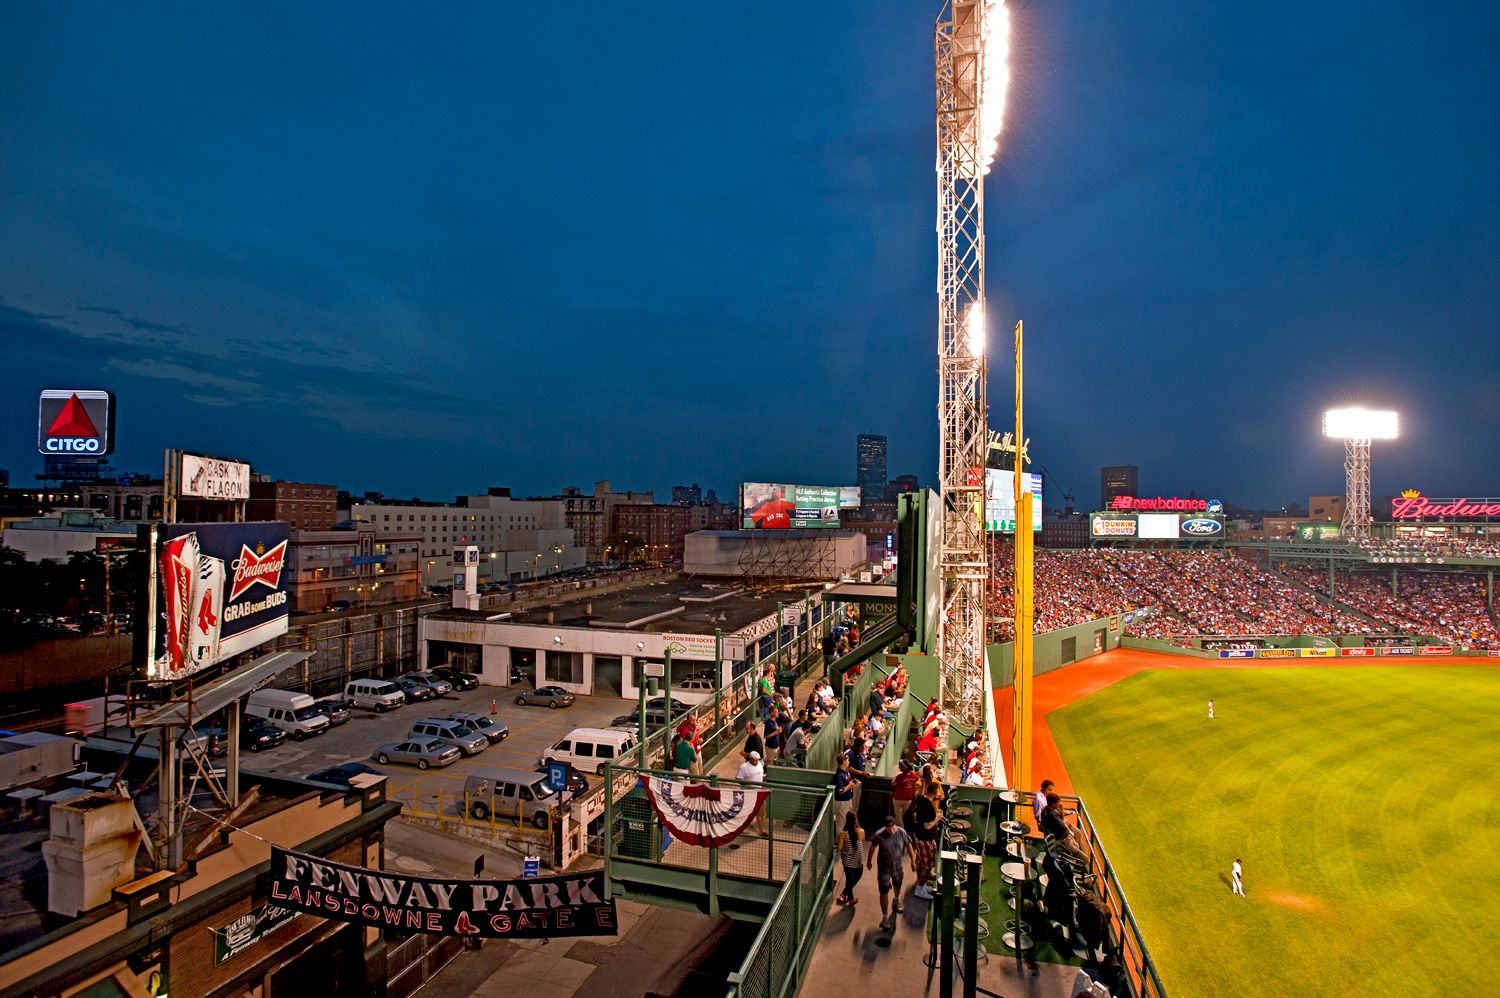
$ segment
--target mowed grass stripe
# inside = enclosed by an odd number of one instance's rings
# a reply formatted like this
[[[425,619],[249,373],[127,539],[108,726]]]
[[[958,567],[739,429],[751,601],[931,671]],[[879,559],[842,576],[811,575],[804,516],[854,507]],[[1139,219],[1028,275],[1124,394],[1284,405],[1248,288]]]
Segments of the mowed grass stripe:
[[[1500,668],[1317,668],[1145,671],[1051,714],[1048,721],[1072,780],[1097,823],[1171,996],[1307,994],[1344,981],[1371,995],[1442,993],[1450,982],[1443,968],[1472,966],[1482,954],[1500,952],[1500,768],[1493,759],[1500,742]],[[1230,896],[1228,867],[1237,856],[1245,862],[1248,900]],[[1215,699],[1216,718],[1207,720],[1208,699]]]

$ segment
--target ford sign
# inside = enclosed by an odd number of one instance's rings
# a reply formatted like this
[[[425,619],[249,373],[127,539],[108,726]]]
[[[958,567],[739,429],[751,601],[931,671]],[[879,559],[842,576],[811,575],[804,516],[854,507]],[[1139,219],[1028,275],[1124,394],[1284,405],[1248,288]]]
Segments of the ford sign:
[[[1195,518],[1182,521],[1180,528],[1183,536],[1212,536],[1220,534],[1223,530],[1223,523],[1217,520],[1205,518]]]

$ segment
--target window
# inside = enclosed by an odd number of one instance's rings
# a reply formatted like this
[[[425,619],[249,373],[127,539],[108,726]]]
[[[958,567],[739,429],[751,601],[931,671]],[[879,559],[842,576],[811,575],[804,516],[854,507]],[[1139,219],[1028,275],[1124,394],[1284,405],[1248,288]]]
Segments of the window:
[[[573,754],[581,758],[590,758],[594,757],[594,747],[588,743],[579,743],[576,748]]]

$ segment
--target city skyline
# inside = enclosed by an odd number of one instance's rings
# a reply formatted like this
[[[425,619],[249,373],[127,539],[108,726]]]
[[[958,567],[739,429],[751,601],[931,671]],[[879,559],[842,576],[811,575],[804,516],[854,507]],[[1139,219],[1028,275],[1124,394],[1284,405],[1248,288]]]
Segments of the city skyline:
[[[30,433],[39,388],[104,387],[120,398],[117,467],[150,471],[166,446],[250,458],[282,479],[344,482],[393,494],[462,494],[478,479],[538,495],[602,477],[666,494],[673,482],[830,481],[846,477],[848,440],[880,417],[900,470],[936,480],[931,92],[932,4],[830,4],[816,40],[756,12],[719,12],[719,29],[745,41],[727,50],[693,46],[691,20],[600,11],[563,50],[536,51],[542,12],[456,7],[439,20],[376,4],[355,24],[331,11],[263,11],[18,7],[4,14],[0,74],[12,113],[0,118],[0,198],[10,209],[0,245],[0,335],[11,348],[0,409],[0,463],[23,485],[39,468]],[[1374,494],[1496,492],[1483,455],[1496,452],[1500,412],[1485,379],[1500,366],[1500,287],[1487,277],[1500,257],[1500,141],[1491,101],[1452,101],[1498,89],[1474,24],[1495,24],[1491,8],[1400,10],[1402,37],[1386,32],[1393,3],[1351,21],[1339,5],[1313,5],[1293,33],[1226,1],[1140,15],[1073,3],[1015,10],[1020,67],[988,206],[992,427],[1009,424],[1009,327],[1028,321],[1028,435],[1057,488],[1086,494],[1099,467],[1125,460],[1150,468],[1153,486],[1263,507],[1340,488],[1342,453],[1317,433],[1322,408],[1357,402],[1401,411],[1404,431],[1374,462]],[[1431,71],[1395,76],[1388,67],[1416,60]]]

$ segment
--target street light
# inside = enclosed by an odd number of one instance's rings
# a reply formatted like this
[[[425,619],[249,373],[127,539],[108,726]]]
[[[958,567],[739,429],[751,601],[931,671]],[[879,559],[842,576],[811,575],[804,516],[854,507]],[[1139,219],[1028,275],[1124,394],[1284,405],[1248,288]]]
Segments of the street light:
[[[1323,415],[1323,436],[1345,440],[1346,503],[1341,529],[1346,538],[1369,538],[1371,523],[1371,506],[1370,445],[1374,439],[1395,439],[1398,435],[1398,414],[1388,410],[1370,410],[1360,407],[1326,410]]]

